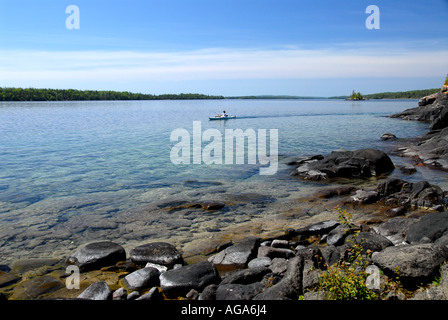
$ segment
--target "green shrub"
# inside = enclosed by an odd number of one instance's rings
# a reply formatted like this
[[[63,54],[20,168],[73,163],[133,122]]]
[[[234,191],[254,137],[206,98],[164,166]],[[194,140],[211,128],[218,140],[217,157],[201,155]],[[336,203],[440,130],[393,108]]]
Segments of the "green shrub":
[[[358,231],[356,227],[351,221],[352,215],[345,210],[339,208],[335,208],[338,212],[338,218],[340,223],[348,227],[346,232],[353,235],[353,239],[347,240],[352,242],[352,246],[348,251],[348,257],[347,261],[343,261],[329,267],[319,278],[319,290],[324,290],[327,294],[327,299],[342,300],[371,300],[378,299],[378,294],[374,291],[367,288],[366,281],[369,275],[365,271],[368,265],[368,261],[363,254],[362,244],[357,241]]]

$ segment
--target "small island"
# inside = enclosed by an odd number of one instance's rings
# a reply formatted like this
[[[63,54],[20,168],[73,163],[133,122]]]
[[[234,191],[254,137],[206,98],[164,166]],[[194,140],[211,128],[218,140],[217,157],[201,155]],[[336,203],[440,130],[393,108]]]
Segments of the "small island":
[[[346,100],[366,100],[360,92],[358,92],[356,93],[354,89],[352,92],[352,93],[349,98],[346,98]]]

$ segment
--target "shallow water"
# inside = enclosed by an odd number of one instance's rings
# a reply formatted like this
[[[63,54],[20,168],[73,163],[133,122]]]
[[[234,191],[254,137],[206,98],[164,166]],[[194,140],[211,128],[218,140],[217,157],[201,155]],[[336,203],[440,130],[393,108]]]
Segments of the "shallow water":
[[[218,233],[262,218],[269,219],[281,213],[294,211],[301,199],[315,191],[320,185],[301,181],[289,176],[289,167],[285,164],[293,157],[315,154],[326,154],[338,148],[355,149],[368,147],[388,149],[391,143],[379,140],[382,133],[391,132],[402,138],[415,137],[427,131],[428,124],[387,118],[386,116],[415,106],[417,101],[372,101],[354,102],[335,100],[201,100],[197,101],[136,101],[0,103],[0,265],[19,258],[32,257],[63,257],[82,244],[90,241],[107,239],[129,246],[158,239],[184,244],[199,238],[212,239]],[[279,169],[274,176],[259,175],[259,164],[223,165],[188,164],[174,165],[170,160],[170,150],[176,143],[169,140],[172,130],[182,128],[193,134],[193,121],[201,121],[202,130],[217,129],[224,135],[225,129],[260,130],[278,129],[279,147]],[[404,179],[413,180],[427,180],[448,190],[446,173],[419,167],[418,173]],[[187,205],[206,200],[222,201],[227,204],[221,211],[207,211]],[[220,121],[208,121],[208,117],[220,113],[223,109],[238,116],[236,120]],[[391,157],[396,165],[409,162],[407,158]],[[392,175],[401,176],[398,169]]]

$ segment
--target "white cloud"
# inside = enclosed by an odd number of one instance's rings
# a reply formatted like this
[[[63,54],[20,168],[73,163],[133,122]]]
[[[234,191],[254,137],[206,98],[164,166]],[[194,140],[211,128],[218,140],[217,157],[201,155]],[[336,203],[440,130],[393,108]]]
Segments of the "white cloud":
[[[43,51],[22,51],[6,50],[0,51],[0,86],[7,86],[10,82],[17,83],[59,81],[67,86],[72,82],[105,82],[124,81],[133,82],[163,80],[263,79],[301,79],[380,78],[434,77],[448,69],[447,57],[448,51],[423,51],[392,49],[384,45],[376,48],[336,49],[304,50],[295,48],[279,49],[224,49],[218,48],[178,52],[97,51],[71,51],[67,52]]]

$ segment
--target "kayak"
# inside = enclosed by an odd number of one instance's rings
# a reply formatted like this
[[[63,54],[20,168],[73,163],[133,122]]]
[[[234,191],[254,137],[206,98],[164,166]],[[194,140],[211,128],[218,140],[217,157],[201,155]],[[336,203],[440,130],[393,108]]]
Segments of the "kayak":
[[[234,119],[237,117],[235,116],[221,116],[220,115],[213,117],[209,117],[209,120],[223,120]]]

